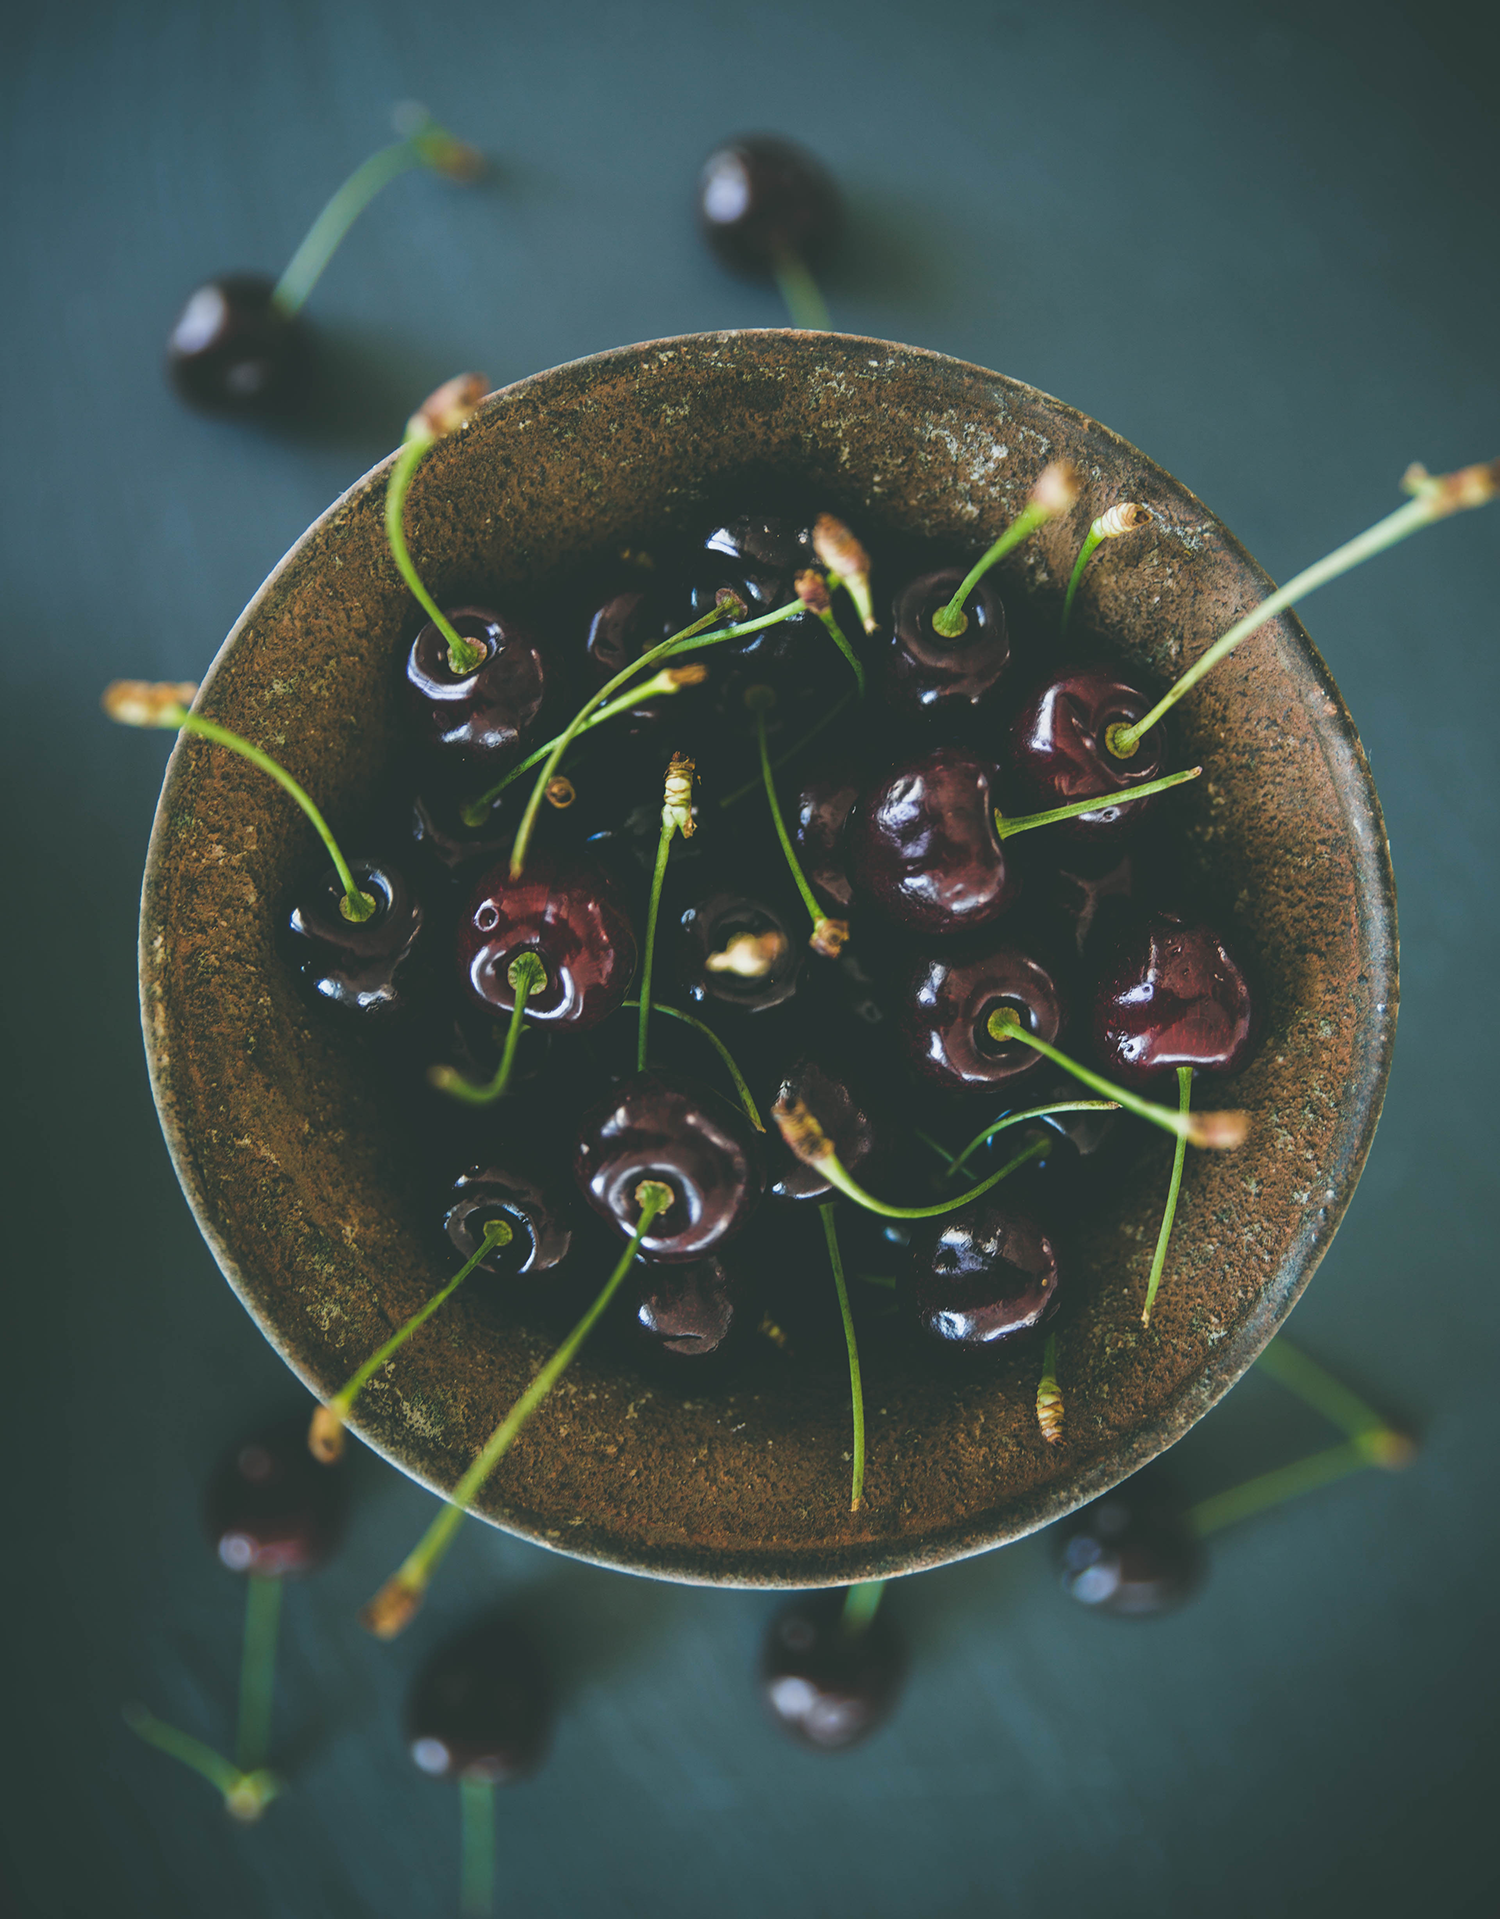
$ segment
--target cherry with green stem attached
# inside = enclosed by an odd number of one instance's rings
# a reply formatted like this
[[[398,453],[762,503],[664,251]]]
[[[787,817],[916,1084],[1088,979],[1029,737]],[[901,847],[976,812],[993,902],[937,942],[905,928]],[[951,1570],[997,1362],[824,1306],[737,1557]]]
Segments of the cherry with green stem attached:
[[[377,911],[377,899],[357,886],[349,866],[320,810],[299,783],[269,755],[234,733],[189,710],[188,703],[196,696],[197,688],[190,683],[155,683],[135,681],[114,681],[106,688],[101,701],[107,716],[124,725],[191,732],[235,752],[272,778],[296,802],[316,831],[330,857],[343,892],[339,911],[350,922],[364,922]]]
[[[850,1512],[857,1513],[862,1509],[866,1451],[864,1405],[859,1351],[837,1235],[835,1203],[827,1202],[819,1206],[840,1312],[848,1358],[852,1423],[852,1456]]]
[[[764,1133],[766,1129],[743,1075],[728,1048],[709,1025],[682,1009],[653,999],[650,1007],[654,1013],[671,1017],[688,1025],[711,1043],[731,1077],[747,1117],[757,1130]],[[625,1009],[639,1009],[641,1001],[628,998],[621,1003]]]
[[[1077,471],[1068,461],[1056,461],[1044,468],[1036,480],[1025,508],[965,575],[949,602],[931,614],[931,626],[941,637],[951,640],[961,637],[969,626],[963,604],[978,583],[995,564],[1053,518],[1071,511],[1080,493]]]
[[[1249,1116],[1239,1111],[1192,1113],[1185,1110],[1177,1112],[1147,1100],[1091,1071],[1026,1029],[1013,1009],[1000,1005],[985,1022],[990,1037],[998,1043],[1017,1041],[1029,1046],[1100,1095],[1194,1146],[1226,1150],[1242,1145],[1249,1131]]]
[[[675,753],[670,760],[665,779],[660,832],[649,901],[638,1004],[637,1070],[646,1071],[656,933],[662,893],[672,839],[678,831],[687,839],[696,831],[691,807],[695,766],[692,760]]]
[[[805,878],[788,833],[777,796],[767,740],[766,715],[775,702],[775,694],[769,687],[757,685],[746,690],[745,699],[755,719],[762,782],[775,831],[789,870],[812,922],[809,945],[813,951],[826,958],[837,958],[849,938],[849,922],[827,916]]]
[[[512,1227],[502,1219],[491,1219],[484,1223],[482,1243],[465,1265],[356,1370],[344,1387],[326,1404],[314,1409],[308,1436],[309,1451],[324,1465],[333,1464],[342,1456],[345,1444],[345,1427],[355,1401],[365,1386],[432,1314],[438,1310],[489,1254],[512,1241]]]
[[[1149,1324],[1163,1272],[1179,1197],[1184,1166],[1187,1139],[1185,1133],[1177,1136],[1166,1204],[1149,1275],[1147,1291],[1141,1314],[1142,1327]],[[1177,1069],[1179,1092],[1179,1111],[1185,1120],[1190,1110],[1192,1079],[1192,1067],[1180,1065]]]
[[[385,496],[385,527],[388,545],[404,582],[446,643],[448,668],[457,678],[473,673],[489,657],[486,648],[461,636],[431,597],[410,556],[405,533],[405,503],[415,471],[432,445],[467,422],[489,386],[482,374],[460,375],[437,390],[407,424],[406,435],[392,465]]]
[[[437,1063],[428,1069],[428,1081],[435,1088],[470,1105],[490,1105],[504,1096],[511,1080],[528,999],[545,989],[548,983],[547,969],[535,951],[526,948],[510,962],[505,976],[514,996],[500,1062],[493,1077],[483,1084],[475,1084],[451,1066]]]
[[[1131,725],[1112,724],[1106,732],[1105,745],[1118,760],[1132,758],[1141,740],[1183,696],[1245,639],[1295,601],[1440,518],[1487,503],[1500,491],[1500,459],[1435,476],[1415,464],[1403,479],[1404,488],[1415,496],[1406,504],[1296,576],[1230,628],[1203,653],[1146,715]]]
[[[418,1612],[435,1571],[467,1515],[467,1509],[528,1421],[550,1392],[601,1317],[638,1254],[640,1243],[656,1217],[674,1203],[673,1190],[661,1181],[642,1180],[634,1192],[639,1216],[623,1253],[598,1296],[512,1408],[459,1481],[444,1508],[400,1568],[361,1612],[361,1623],[378,1638],[389,1639],[398,1635]]]
[[[1147,508],[1137,503],[1122,501],[1094,519],[1082,544],[1067,586],[1059,630],[1059,638],[1066,636],[1073,605],[1082,576],[1099,545],[1108,539],[1116,538],[1139,529],[1151,521],[1151,516]]]

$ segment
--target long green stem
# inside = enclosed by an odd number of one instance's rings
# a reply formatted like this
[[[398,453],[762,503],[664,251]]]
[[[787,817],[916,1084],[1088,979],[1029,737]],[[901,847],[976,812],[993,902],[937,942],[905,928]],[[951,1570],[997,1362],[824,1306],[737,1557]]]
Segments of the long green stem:
[[[144,1741],[198,1773],[221,1793],[226,1809],[236,1818],[247,1823],[256,1820],[282,1789],[282,1780],[265,1768],[245,1773],[208,1745],[161,1720],[137,1704],[124,1708],[125,1723]]]
[[[385,530],[390,549],[403,581],[446,641],[449,667],[459,677],[472,672],[487,658],[487,649],[460,636],[429,593],[409,554],[404,527],[405,501],[417,467],[436,439],[431,433],[419,433],[405,440],[397,453],[387,485],[385,504]]]
[[[352,872],[320,810],[299,783],[271,757],[240,736],[179,705],[165,708],[158,724],[191,732],[232,750],[275,780],[297,803],[318,834],[331,859],[344,894],[341,910],[345,918],[355,923],[370,919],[378,908],[375,898],[357,887]]]
[[[507,976],[514,998],[500,1063],[490,1081],[477,1085],[469,1081],[455,1069],[444,1064],[429,1068],[428,1079],[435,1087],[469,1104],[488,1105],[503,1097],[512,1076],[519,1040],[523,1029],[525,1009],[530,996],[547,985],[547,974],[539,957],[528,949],[520,954],[510,965]]]
[[[1162,1276],[1179,1197],[1186,1151],[1186,1138],[1180,1135],[1175,1142],[1174,1157],[1166,1204],[1150,1271],[1147,1290],[1141,1316],[1143,1326],[1148,1326]],[[1179,1112],[1185,1116],[1189,1113],[1191,1098],[1192,1068],[1184,1066],[1177,1069],[1179,1088]]]
[[[831,326],[830,315],[818,284],[801,256],[791,250],[779,250],[773,262],[773,273],[793,326],[802,330],[827,331]]]
[[[839,700],[804,734],[772,762],[772,772],[778,771],[824,730],[848,707],[855,695],[847,693]],[[761,773],[757,774],[717,802],[720,807],[726,809],[751,793],[761,789],[763,783]]]
[[[862,1508],[865,1467],[865,1423],[861,1371],[857,1341],[837,1237],[834,1202],[819,1206],[838,1299],[847,1348],[852,1412],[852,1462],[850,1512],[855,1513]]]
[[[522,876],[525,858],[547,787],[567,748],[587,724],[590,715],[641,672],[678,653],[719,644],[766,628],[803,611],[800,600],[793,599],[785,606],[759,618],[725,628],[705,639],[699,637],[722,616],[719,608],[649,649],[611,678],[576,715],[555,741],[539,772],[513,844],[510,871],[512,879]]]
[[[648,1038],[656,931],[661,898],[672,839],[676,829],[676,821],[664,811],[655,864],[647,916],[638,1007],[637,1070],[644,1073],[647,1063]]]
[[[1119,1111],[1119,1102],[1111,1100],[1083,1100],[1051,1103],[1004,1116],[984,1129],[955,1158],[937,1142],[924,1135],[917,1136],[950,1162],[945,1177],[951,1178],[963,1170],[969,1158],[999,1133],[1021,1123],[1059,1113],[1087,1111]]]
[[[754,708],[757,731],[757,741],[762,781],[773,824],[787,865],[812,922],[812,945],[822,951],[827,941],[823,930],[834,923],[829,921],[801,869],[781,812],[768,750],[764,707],[758,705]],[[836,940],[833,948],[836,953],[843,940]],[[842,930],[847,937],[847,926]]]
[[[1059,630],[1059,638],[1066,636],[1074,600],[1083,574],[1095,551],[1105,537],[1096,520],[1091,526],[1082,544],[1067,586]]]
[[[672,1017],[690,1026],[712,1044],[733,1081],[739,1098],[747,1116],[758,1131],[764,1133],[766,1129],[746,1082],[731,1052],[710,1026],[684,1010],[658,1001],[652,1001],[652,1009],[655,1013]],[[621,1003],[625,1009],[637,1008],[641,1002],[636,999],[626,999]]]
[[[996,810],[994,817],[997,831],[1002,841],[1022,832],[1098,811],[1102,808],[1119,806],[1148,797],[1198,778],[1204,772],[1201,765],[1142,783],[1135,787],[1099,795],[1027,816],[1009,819]]]
[[[281,1577],[250,1573],[247,1578],[247,1598],[240,1678],[236,1757],[240,1772],[248,1774],[263,1768],[268,1755],[274,1691],[274,1679],[282,1587]]]
[[[940,636],[951,639],[958,638],[967,630],[968,620],[963,610],[964,602],[990,568],[1054,516],[1054,507],[1033,499],[970,570],[948,603],[932,615],[932,626]]]
[[[851,669],[855,678],[857,698],[863,699],[866,689],[866,678],[864,666],[844,632],[832,607],[828,605],[816,608],[819,617]]]
[[[1275,1336],[1255,1362],[1267,1373],[1362,1447],[1368,1460],[1385,1466],[1405,1464],[1413,1451],[1411,1439],[1393,1429],[1377,1411],[1283,1335]]]
[[[1248,1130],[1248,1121],[1243,1114],[1232,1112],[1202,1113],[1176,1112],[1147,1100],[1078,1064],[1046,1041],[1026,1030],[1012,1008],[1002,1007],[991,1014],[986,1027],[995,1041],[1020,1041],[1053,1062],[1092,1090],[1191,1144],[1203,1147],[1228,1148],[1242,1144]]]
[[[1082,576],[1098,546],[1105,540],[1121,536],[1150,523],[1151,515],[1145,506],[1132,502],[1119,502],[1093,521],[1082,545],[1069,580],[1059,630],[1059,638],[1065,637],[1074,601]]]
[[[881,1601],[887,1582],[881,1579],[855,1583],[847,1589],[839,1623],[839,1631],[846,1638],[858,1638],[873,1621]]]
[[[1317,1489],[1369,1466],[1371,1462],[1364,1445],[1352,1440],[1261,1475],[1193,1505],[1186,1516],[1188,1522],[1201,1537],[1304,1493]]]
[[[657,1214],[674,1201],[670,1187],[645,1180],[637,1190],[640,1207],[639,1219],[614,1271],[588,1310],[545,1364],[460,1479],[439,1515],[390,1581],[360,1615],[363,1623],[380,1637],[394,1637],[413,1617],[437,1568],[467,1514],[469,1506],[536,1409],[541,1405],[602,1315],[636,1257],[640,1243]]]
[[[429,120],[408,136],[381,149],[367,158],[330,198],[294,254],[272,294],[272,304],[288,319],[301,309],[343,238],[364,208],[391,181],[418,165],[437,165],[439,155],[459,150],[459,143]]]
[[[494,1911],[495,1869],[495,1788],[491,1780],[464,1775],[459,1780],[461,1806],[461,1912],[469,1919],[485,1919]]]
[[[854,1181],[831,1150],[816,1157],[811,1163],[843,1194],[866,1209],[885,1217],[901,1219],[921,1219],[940,1216],[957,1209],[982,1196],[1002,1180],[1039,1155],[1049,1143],[1044,1137],[1031,1143],[1003,1167],[983,1181],[953,1199],[930,1206],[916,1208],[895,1206],[874,1198]]]
[[[1296,576],[1240,620],[1231,626],[1181,677],[1144,717],[1128,727],[1110,727],[1105,741],[1117,758],[1130,758],[1142,737],[1195,685],[1245,639],[1295,601],[1454,510],[1439,481],[1429,481],[1419,495]],[[1462,505],[1480,504],[1479,498],[1461,501]]]

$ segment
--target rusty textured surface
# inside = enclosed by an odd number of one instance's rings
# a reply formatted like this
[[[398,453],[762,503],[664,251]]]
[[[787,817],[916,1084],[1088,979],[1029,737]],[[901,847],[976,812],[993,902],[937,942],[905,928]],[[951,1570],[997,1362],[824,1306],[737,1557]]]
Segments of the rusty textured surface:
[[[1380,1111],[1396,1014],[1395,902],[1380,811],[1357,735],[1326,669],[1296,620],[1279,618],[1178,709],[1177,750],[1209,767],[1183,798],[1191,846],[1259,964],[1268,1019],[1259,1052],[1236,1092],[1256,1121],[1249,1146],[1234,1156],[1189,1155],[1171,1269],[1148,1333],[1137,1318],[1162,1198],[1156,1177],[1081,1232],[1058,1352],[1068,1409],[1065,1441],[1046,1447],[1032,1413],[1037,1356],[1029,1349],[979,1370],[943,1369],[892,1341],[872,1340],[865,1368],[871,1453],[864,1511],[847,1515],[848,1381],[766,1351],[719,1396],[686,1400],[629,1371],[612,1349],[587,1350],[486,1488],[480,1510],[498,1525],[579,1556],[657,1576],[718,1583],[808,1585],[919,1569],[1016,1538],[1090,1498],[1177,1439],[1239,1376],[1288,1312],[1327,1246],[1357,1181]],[[1145,502],[1155,526],[1099,552],[1080,592],[1080,614],[1165,680],[1266,592],[1267,577],[1199,500],[1093,420],[1017,382],[925,351],[863,339],[766,331],[647,343],[555,369],[499,393],[422,467],[409,509],[429,583],[440,599],[534,579],[573,553],[692,518],[737,475],[784,476],[821,491],[863,531],[898,526],[979,549],[1009,519],[1044,462],[1066,453],[1086,475],[1080,505],[1009,561],[1009,578],[1053,615],[1088,519],[1118,498]],[[158,1109],[184,1188],[224,1272],[276,1347],[315,1392],[326,1394],[449,1274],[431,1238],[380,1075],[357,1043],[309,1018],[273,951],[270,907],[307,846],[302,816],[251,767],[186,738],[169,764],[148,863],[142,910],[142,1014]],[[398,748],[398,659],[412,624],[382,533],[383,466],[331,508],[272,575],[228,638],[200,694],[203,711],[265,744],[325,801],[336,829],[366,804]],[[366,1393],[355,1426],[382,1453],[435,1489],[449,1488],[547,1351],[542,1337],[465,1291]]]

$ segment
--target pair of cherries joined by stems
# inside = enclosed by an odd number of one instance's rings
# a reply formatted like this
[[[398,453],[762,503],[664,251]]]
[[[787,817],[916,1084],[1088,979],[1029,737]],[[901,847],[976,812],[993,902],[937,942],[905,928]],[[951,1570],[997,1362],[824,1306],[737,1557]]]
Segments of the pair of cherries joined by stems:
[[[584,854],[534,843],[544,811],[567,822],[565,759],[588,732],[624,714],[651,731],[643,690],[672,701],[684,688],[661,677],[797,619],[823,644],[827,663],[860,662],[834,611],[834,593],[847,586],[861,627],[871,630],[869,566],[852,535],[824,517],[808,542],[826,570],[802,569],[794,595],[751,617],[752,590],[719,585],[701,616],[620,664],[559,734],[524,753],[544,716],[552,650],[483,608],[466,613],[467,631],[413,586],[442,644],[420,635],[412,653],[453,714],[473,698],[479,675],[508,650],[520,666],[511,724],[464,725],[456,739],[429,730],[424,743],[472,779],[485,761],[513,763],[459,811],[483,831],[514,772],[535,771],[507,856],[473,883],[458,930],[458,984],[474,1010],[510,1016],[496,1080],[464,1095],[503,1096],[524,1029],[549,1025],[572,1038],[599,1030],[624,1007],[640,961],[636,1067],[572,1121],[571,1186],[625,1245],[604,1289],[464,1475],[448,1508],[368,1614],[376,1631],[396,1630],[412,1614],[467,1505],[593,1328],[638,1258],[703,1274],[714,1260],[725,1279],[698,1287],[697,1303],[725,1298],[730,1253],[761,1205],[772,1138],[718,1034],[682,1009],[660,1005],[716,1047],[740,1094],[740,1110],[695,1078],[652,1065],[647,1048],[657,924],[671,846],[695,835],[700,811],[689,760],[669,763],[644,938],[638,945],[620,880]],[[1079,781],[1076,753],[1044,797],[1074,783],[1074,797],[1018,820],[995,805],[999,769],[962,742],[942,741],[857,784],[842,828],[828,836],[829,872],[844,862],[851,903],[934,943],[909,997],[950,1002],[970,1055],[1015,1069],[1028,1052],[1081,1079],[1099,1100],[1139,1113],[1170,1132],[1184,1144],[1234,1145],[1244,1132],[1242,1116],[1190,1112],[1186,1089],[1193,1067],[1233,1068],[1249,1049],[1253,1025],[1243,974],[1214,930],[1158,914],[1137,926],[1135,955],[1096,998],[1093,1045],[1117,1067],[1110,1080],[1057,1047],[1036,1007],[1035,957],[997,943],[977,955],[944,946],[972,929],[982,935],[1013,907],[1005,841],[1041,824],[1110,833],[1176,775]],[[861,1101],[815,1057],[822,1078],[782,1079],[770,1110],[803,1190],[786,1198],[817,1197],[845,1327],[856,1418],[852,1506],[862,1503],[863,1435],[857,1352],[835,1223],[838,1200],[919,1228],[920,1320],[980,1349],[1043,1323],[1057,1297],[1056,1257],[1045,1231],[987,1198],[998,1181],[1043,1154],[1048,1138],[1035,1138],[974,1187],[917,1207],[882,1202],[854,1177],[848,1123]],[[346,997],[331,989],[349,952],[379,935],[415,980],[431,914],[405,907],[383,862],[350,868],[310,799],[256,750],[184,708],[179,689],[160,696],[134,689],[113,694],[116,715],[185,727],[246,751],[303,804],[334,859],[335,878],[315,898],[328,910],[315,928],[301,900],[288,921],[313,992],[327,1004],[372,1022],[397,1018],[403,997],[363,982]],[[977,592],[992,561],[1072,501],[1071,476],[1050,468],[1020,516],[944,601],[930,588],[919,619],[930,673],[937,639],[959,648],[971,627],[985,639]],[[808,915],[811,968],[837,967],[850,929],[803,873],[777,797],[767,733],[777,689],[752,680],[740,705],[753,730],[772,827]],[[1074,723],[1055,699],[1044,733],[1130,761],[1176,693],[1151,708],[1142,695]],[[1413,503],[1342,553],[1371,550],[1495,488],[1495,468],[1417,482]],[[513,1193],[487,1220],[470,1264],[402,1332],[410,1331],[486,1257],[512,1242],[532,1261],[547,1233]],[[754,981],[772,970],[788,938],[748,928],[700,956],[703,974]],[[449,423],[427,419],[398,456],[388,500],[393,552],[411,581],[401,509],[423,452]],[[1144,1099],[1120,1078],[1148,1084],[1175,1069],[1182,1089],[1177,1111]],[[329,1456],[362,1378],[328,1408],[314,1441]],[[1043,1377],[1053,1381],[1043,1438],[1062,1436],[1051,1345]],[[1030,1108],[987,1127],[986,1138],[1047,1115]],[[418,704],[439,705],[411,667],[406,680]],[[912,676],[885,674],[898,713]],[[1235,644],[1267,615],[1263,608],[1233,630]],[[1012,722],[1010,738],[1037,736],[1031,719]],[[505,1164],[476,1171],[503,1181]],[[781,1001],[751,1016],[780,1017]],[[687,1335],[682,1350],[713,1350]]]

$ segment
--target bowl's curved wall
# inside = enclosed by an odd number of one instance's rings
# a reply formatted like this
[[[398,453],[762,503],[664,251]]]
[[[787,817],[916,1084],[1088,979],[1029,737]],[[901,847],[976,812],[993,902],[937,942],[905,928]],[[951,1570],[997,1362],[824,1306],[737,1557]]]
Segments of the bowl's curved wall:
[[[1358,737],[1326,669],[1295,620],[1270,624],[1179,709],[1178,739],[1209,771],[1178,797],[1195,858],[1235,875],[1236,931],[1259,957],[1268,1019],[1258,1056],[1235,1090],[1256,1121],[1249,1146],[1233,1155],[1190,1154],[1169,1275],[1148,1333],[1138,1307],[1159,1217],[1164,1173],[1079,1234],[1062,1337],[1067,1438],[1045,1447],[1033,1419],[1037,1353],[1004,1354],[990,1367],[935,1373],[923,1355],[878,1345],[866,1362],[871,1454],[865,1511],[847,1514],[848,1380],[766,1353],[718,1397],[682,1399],[588,1350],[485,1489],[480,1510],[499,1525],[576,1555],[650,1574],[707,1582],[808,1585],[916,1570],[1017,1537],[1094,1495],[1172,1442],[1234,1382],[1284,1318],[1331,1238],[1371,1144],[1388,1069],[1397,1001],[1394,898],[1381,815]],[[1144,501],[1156,526],[1099,554],[1084,582],[1081,609],[1162,679],[1266,593],[1267,577],[1195,497],[1113,433],[1021,383],[920,350],[852,337],[776,332],[702,335],[623,349],[547,372],[490,397],[468,428],[428,456],[409,508],[426,576],[440,599],[474,581],[525,582],[582,550],[666,521],[683,526],[738,473],[798,475],[863,527],[898,524],[978,550],[1007,521],[1048,459],[1068,455],[1086,476],[1081,505],[1014,556],[1008,578],[1054,609],[1087,520],[1116,499]],[[173,752],[155,826],[142,901],[142,1014],[157,1104],[184,1190],[226,1274],[279,1352],[324,1396],[447,1276],[376,1076],[360,1047],[307,1015],[273,949],[272,906],[309,836],[281,792],[241,761],[185,736]],[[411,608],[384,546],[382,466],[310,529],[257,595],[221,650],[201,693],[202,710],[275,751],[342,823],[357,817],[399,747],[398,666]],[[451,1486],[543,1356],[545,1343],[466,1288],[363,1396],[357,1430],[392,1460],[435,1489]]]

